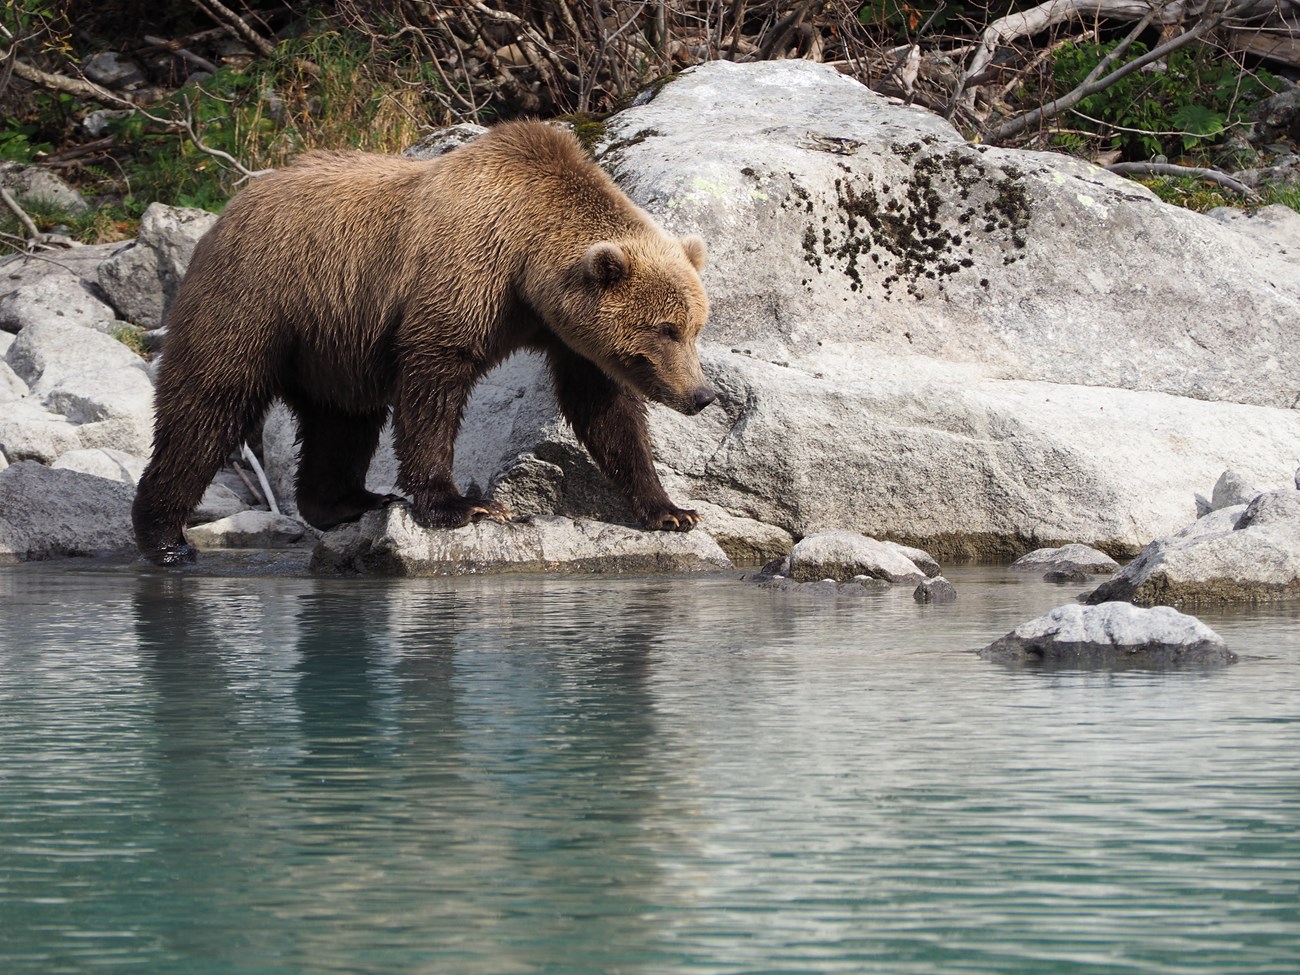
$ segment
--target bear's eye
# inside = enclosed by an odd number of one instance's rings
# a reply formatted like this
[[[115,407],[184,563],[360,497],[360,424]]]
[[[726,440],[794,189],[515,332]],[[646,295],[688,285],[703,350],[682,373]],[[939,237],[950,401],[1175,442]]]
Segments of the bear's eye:
[[[679,341],[681,337],[680,331],[677,326],[671,323],[661,323],[658,327],[659,334],[666,339],[673,341]]]

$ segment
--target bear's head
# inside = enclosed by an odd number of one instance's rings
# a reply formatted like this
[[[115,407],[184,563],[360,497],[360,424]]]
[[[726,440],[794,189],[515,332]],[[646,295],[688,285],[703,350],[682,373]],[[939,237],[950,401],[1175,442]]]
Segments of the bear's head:
[[[699,274],[705,263],[705,244],[698,236],[679,238],[658,232],[634,234],[622,239],[595,242],[586,249],[569,280],[577,279],[578,301],[566,302],[568,312],[551,326],[569,346],[650,399],[688,415],[697,413],[717,398],[703,376],[695,343],[708,318],[708,302]]]

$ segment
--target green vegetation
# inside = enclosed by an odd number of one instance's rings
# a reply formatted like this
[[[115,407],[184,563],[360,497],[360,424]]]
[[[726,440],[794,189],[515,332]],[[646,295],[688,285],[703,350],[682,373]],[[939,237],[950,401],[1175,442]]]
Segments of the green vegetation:
[[[898,43],[914,43],[945,72],[914,71],[905,97],[951,117],[974,139],[988,141],[1004,120],[1050,102],[1076,87],[1116,45],[1117,28],[1099,25],[1069,41],[1047,32],[1004,45],[997,72],[979,82],[981,99],[961,99],[955,86],[963,62],[941,53],[970,43],[997,15],[1034,7],[1033,0],[1014,0],[995,11],[968,0],[874,0],[842,6],[804,24],[797,0],[776,0],[771,14],[746,16],[746,5],[723,5],[709,49],[690,25],[705,23],[703,0],[668,0],[666,21],[640,0],[607,0],[620,31],[610,35],[606,15],[560,1],[417,4],[340,0],[262,6],[225,2],[242,14],[255,36],[233,43],[234,27],[200,4],[157,4],[149,0],[0,0],[0,54],[8,42],[10,76],[0,67],[0,160],[48,164],[96,204],[90,213],[72,214],[34,204],[29,211],[35,227],[94,243],[132,237],[145,206],[154,201],[219,210],[251,171],[277,167],[301,152],[328,147],[398,152],[431,128],[462,120],[483,122],[520,115],[569,118],[589,147],[604,137],[604,119],[644,88],[657,89],[704,51],[714,57],[812,57],[854,65],[860,81],[898,95]],[[1281,86],[1272,74],[1213,47],[1196,42],[1086,98],[1070,111],[1003,138],[1001,144],[1053,147],[1091,158],[1118,153],[1120,159],[1234,169],[1268,162],[1242,137],[1257,102]],[[103,50],[120,50],[145,65],[147,97],[132,111],[121,93],[86,91],[82,60]],[[1165,199],[1194,208],[1256,204],[1205,183],[1164,178],[1146,181]],[[19,245],[23,233],[17,218],[0,207],[0,248]],[[1165,39],[1154,26],[1122,54],[1121,63],[1139,56]],[[107,119],[93,137],[82,126],[88,113],[107,109]],[[1265,200],[1295,206],[1295,192],[1269,191]],[[169,47],[145,40],[151,33],[178,41]],[[30,79],[33,68],[68,84]]]
[[[1112,148],[1120,150],[1127,161],[1145,161],[1161,154],[1171,160],[1188,158],[1191,165],[1213,164],[1215,150],[1224,144],[1233,131],[1247,122],[1256,103],[1280,89],[1280,81],[1263,68],[1247,73],[1236,62],[1207,47],[1194,46],[1169,53],[1159,70],[1135,72],[1077,104],[1070,129],[1054,134],[1055,145],[1076,153]],[[1116,44],[1065,44],[1053,55],[1051,86],[1045,101],[1076,88]],[[1128,50],[1131,58],[1147,53],[1147,47],[1138,41]]]

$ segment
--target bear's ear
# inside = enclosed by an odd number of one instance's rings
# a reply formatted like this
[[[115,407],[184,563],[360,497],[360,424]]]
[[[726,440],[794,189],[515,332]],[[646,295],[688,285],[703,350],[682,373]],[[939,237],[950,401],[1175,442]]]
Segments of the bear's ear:
[[[628,269],[627,259],[621,247],[615,242],[603,241],[590,246],[583,257],[583,267],[588,280],[603,288],[611,287],[626,277]]]
[[[697,271],[703,271],[707,258],[705,241],[695,234],[681,238],[681,244],[688,259]]]

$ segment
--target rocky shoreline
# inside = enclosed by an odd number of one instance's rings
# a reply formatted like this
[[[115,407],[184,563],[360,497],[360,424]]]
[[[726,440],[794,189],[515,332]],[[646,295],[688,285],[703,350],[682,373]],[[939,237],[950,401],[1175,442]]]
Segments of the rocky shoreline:
[[[1076,582],[1119,568],[1110,557],[1138,557],[1093,593],[1093,600],[1176,604],[1297,597],[1300,589],[1300,496],[1292,482],[1300,435],[1300,215],[1282,208],[1200,215],[1162,204],[1140,186],[1065,156],[968,146],[948,124],[808,62],[717,63],[690,70],[647,102],[610,118],[595,153],[628,193],[675,233],[701,233],[710,242],[712,318],[699,350],[719,403],[693,419],[651,408],[653,443],[665,487],[704,515],[696,534],[666,538],[617,528],[631,517],[562,422],[539,360],[520,355],[497,368],[475,391],[458,444],[456,475],[463,488],[501,499],[531,522],[426,537],[395,507],[319,538],[294,516],[294,421],[281,406],[270,412],[247,457],[234,457],[204,497],[192,534],[200,547],[317,547],[317,572],[444,571],[498,549],[517,566],[645,571],[793,561],[764,579],[782,588],[888,578],[886,570],[853,571],[873,544],[913,566],[893,580],[936,602],[950,597],[920,557],[1004,559],[1071,542],[1099,550],[1086,563],[1061,553],[1017,565]],[[20,256],[0,262],[0,562],[130,550],[129,503],[152,438],[151,364],[165,345],[163,311],[213,214],[152,205],[136,241]],[[393,492],[397,465],[386,437],[370,471],[371,490]],[[792,554],[820,546],[840,552],[838,570]],[[426,156],[475,133],[456,131],[415,149]],[[1206,498],[1200,493],[1227,469],[1232,475]]]

